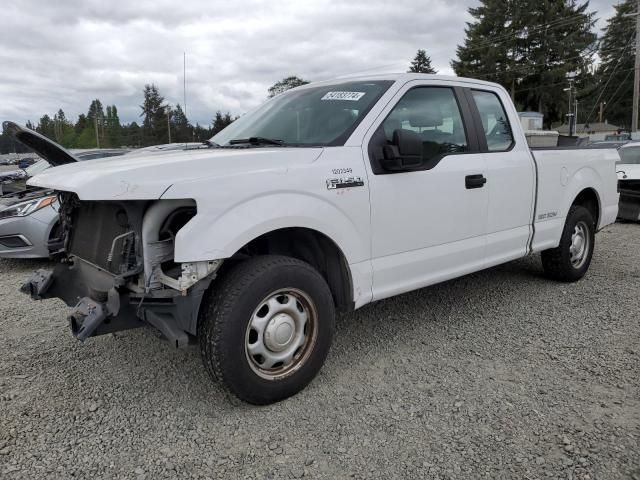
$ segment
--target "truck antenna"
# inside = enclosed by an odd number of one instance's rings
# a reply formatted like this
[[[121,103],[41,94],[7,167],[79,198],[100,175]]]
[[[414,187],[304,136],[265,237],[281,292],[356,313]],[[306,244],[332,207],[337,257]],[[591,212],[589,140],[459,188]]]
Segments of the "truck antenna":
[[[183,95],[184,111],[185,117],[187,117],[187,113],[186,94],[186,52],[183,52]]]

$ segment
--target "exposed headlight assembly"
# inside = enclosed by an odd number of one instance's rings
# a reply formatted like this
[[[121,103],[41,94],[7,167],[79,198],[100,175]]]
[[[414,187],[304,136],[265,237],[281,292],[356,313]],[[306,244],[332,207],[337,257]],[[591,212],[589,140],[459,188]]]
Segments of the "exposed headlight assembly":
[[[9,207],[0,211],[0,219],[12,217],[22,217],[27,216],[40,209],[53,205],[57,201],[57,197],[54,195],[23,202]]]

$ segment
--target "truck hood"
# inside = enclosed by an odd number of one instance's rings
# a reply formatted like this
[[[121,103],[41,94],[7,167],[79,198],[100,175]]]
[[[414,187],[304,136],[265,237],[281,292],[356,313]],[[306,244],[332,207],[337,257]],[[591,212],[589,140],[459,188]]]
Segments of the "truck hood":
[[[13,122],[7,121],[3,123],[4,132],[19,142],[30,148],[40,156],[45,159],[53,166],[75,163],[79,160],[61,146],[44,136],[32,130]]]
[[[286,172],[289,167],[313,162],[322,152],[321,148],[258,147],[254,148],[212,148],[201,150],[163,151],[94,160],[90,162],[80,162],[49,169],[35,176],[28,181],[28,185],[76,193],[81,200],[151,200],[160,198],[165,191],[173,185],[188,181],[228,177],[230,181],[244,174],[266,172],[277,170]]]

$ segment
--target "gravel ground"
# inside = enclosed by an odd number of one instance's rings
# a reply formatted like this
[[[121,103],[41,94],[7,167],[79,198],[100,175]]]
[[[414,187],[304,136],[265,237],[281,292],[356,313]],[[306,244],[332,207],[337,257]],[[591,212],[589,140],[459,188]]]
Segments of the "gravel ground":
[[[577,284],[559,284],[543,280],[537,256],[371,305],[340,319],[334,348],[320,376],[302,393],[279,404],[260,408],[237,403],[206,377],[196,347],[175,351],[149,330],[137,330],[77,343],[68,332],[63,305],[55,300],[36,303],[17,293],[17,286],[32,269],[44,266],[45,262],[0,261],[0,478],[303,478],[431,478],[470,479],[487,478],[640,479],[640,224],[615,224],[599,234],[597,248],[589,275]]]

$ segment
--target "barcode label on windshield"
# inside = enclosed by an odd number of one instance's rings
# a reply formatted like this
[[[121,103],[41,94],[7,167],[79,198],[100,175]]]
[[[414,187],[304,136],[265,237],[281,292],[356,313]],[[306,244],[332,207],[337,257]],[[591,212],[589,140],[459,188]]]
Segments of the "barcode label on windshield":
[[[320,100],[332,100],[353,101],[357,101],[365,95],[365,92],[336,91],[331,92],[327,92]]]

